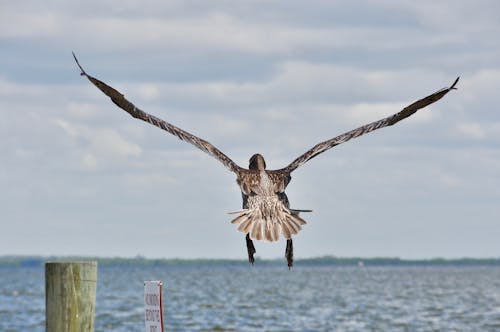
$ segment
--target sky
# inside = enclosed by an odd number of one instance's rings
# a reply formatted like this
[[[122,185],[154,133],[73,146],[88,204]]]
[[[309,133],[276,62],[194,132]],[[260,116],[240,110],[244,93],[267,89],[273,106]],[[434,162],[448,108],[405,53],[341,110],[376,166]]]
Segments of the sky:
[[[381,129],[331,149],[295,171],[287,192],[293,208],[314,210],[303,217],[309,222],[294,240],[295,258],[323,256],[427,258],[500,257],[500,114],[498,109],[500,78],[500,3],[496,1],[233,1],[0,1],[0,255],[75,255],[166,258],[219,258],[246,259],[245,235],[236,231],[227,212],[241,209],[241,195],[233,174],[223,167],[218,161],[164,131],[130,117],[81,76],[71,55],[73,50],[88,73],[117,88],[139,107],[211,142],[244,168],[252,154],[262,153],[269,169],[279,169],[319,142],[394,113],[414,101],[447,86],[460,76],[458,88],[436,103],[392,127]],[[284,257],[285,242],[256,242],[257,258]]]

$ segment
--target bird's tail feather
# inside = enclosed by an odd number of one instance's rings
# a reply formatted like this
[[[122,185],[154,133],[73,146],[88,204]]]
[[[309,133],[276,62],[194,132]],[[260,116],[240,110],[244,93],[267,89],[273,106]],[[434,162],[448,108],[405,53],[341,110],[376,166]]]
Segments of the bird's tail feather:
[[[260,209],[247,209],[237,212],[240,214],[230,222],[233,224],[239,224],[237,230],[250,235],[250,238],[255,240],[278,241],[280,234],[286,239],[290,239],[292,236],[297,234],[307,222],[299,216],[299,213],[295,210],[290,210],[282,205],[277,207],[270,213],[266,213]]]

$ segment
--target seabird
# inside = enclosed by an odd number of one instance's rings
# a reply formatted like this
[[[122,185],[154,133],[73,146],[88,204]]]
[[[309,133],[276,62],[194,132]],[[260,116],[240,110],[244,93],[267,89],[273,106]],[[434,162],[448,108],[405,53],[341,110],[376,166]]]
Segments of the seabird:
[[[275,170],[267,169],[264,157],[260,154],[255,154],[250,158],[248,168],[241,167],[210,143],[159,118],[145,112],[126,99],[123,94],[100,80],[89,75],[82,67],[73,52],[73,56],[82,74],[93,84],[112,100],[112,102],[135,118],[140,119],[164,130],[184,141],[190,143],[218,160],[228,169],[236,175],[236,181],[241,190],[243,202],[242,210],[229,213],[237,216],[230,222],[239,226],[237,230],[246,234],[246,242],[249,263],[254,264],[254,255],[256,251],[252,240],[277,241],[282,235],[286,241],[285,257],[289,268],[293,267],[293,246],[292,237],[298,233],[306,222],[299,214],[303,212],[311,212],[311,210],[291,209],[285,190],[291,179],[291,173],[299,167],[311,159],[335,146],[375,130],[392,125],[410,116],[419,110],[439,100],[455,87],[458,82],[459,76],[450,87],[442,89],[409,105],[399,112],[377,121],[365,125],[325,141],[317,144],[283,168]]]

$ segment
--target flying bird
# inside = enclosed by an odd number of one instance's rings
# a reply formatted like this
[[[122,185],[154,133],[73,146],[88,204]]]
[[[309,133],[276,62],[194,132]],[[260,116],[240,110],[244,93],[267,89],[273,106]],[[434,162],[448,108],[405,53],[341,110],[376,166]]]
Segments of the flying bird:
[[[459,76],[450,87],[442,89],[409,105],[399,112],[377,121],[365,125],[325,141],[317,144],[283,168],[275,170],[267,169],[264,157],[260,154],[254,154],[249,160],[248,168],[241,167],[212,144],[166,121],[145,112],[126,99],[123,94],[100,80],[89,75],[83,68],[73,52],[74,58],[81,72],[81,76],[85,77],[113,101],[112,102],[135,118],[142,120],[162,129],[195,146],[218,160],[228,169],[236,175],[236,181],[241,190],[243,203],[241,211],[229,212],[237,216],[230,223],[238,225],[237,229],[245,234],[248,257],[249,263],[254,264],[254,255],[256,251],[252,240],[277,241],[282,235],[286,242],[285,255],[289,269],[293,266],[293,244],[292,237],[298,234],[306,222],[299,214],[303,212],[311,212],[311,210],[291,209],[285,190],[291,179],[291,173],[299,167],[318,155],[340,144],[375,130],[393,125],[410,116],[419,110],[439,100],[455,87],[458,82]]]

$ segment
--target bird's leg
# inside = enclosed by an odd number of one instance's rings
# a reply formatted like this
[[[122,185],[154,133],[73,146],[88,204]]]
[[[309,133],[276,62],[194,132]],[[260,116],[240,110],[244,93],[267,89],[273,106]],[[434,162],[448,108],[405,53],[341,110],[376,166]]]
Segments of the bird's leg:
[[[255,261],[254,256],[254,255],[256,252],[253,242],[250,238],[248,233],[247,232],[246,239],[246,243],[248,255],[249,262],[253,265]]]
[[[289,269],[291,269],[293,266],[293,243],[291,238],[289,239],[287,239],[286,249],[285,253],[285,257],[286,257]]]

